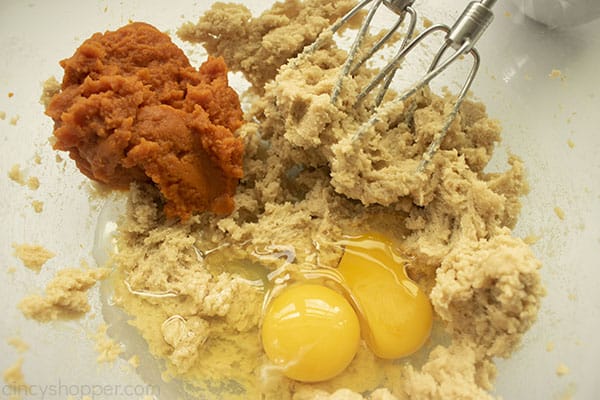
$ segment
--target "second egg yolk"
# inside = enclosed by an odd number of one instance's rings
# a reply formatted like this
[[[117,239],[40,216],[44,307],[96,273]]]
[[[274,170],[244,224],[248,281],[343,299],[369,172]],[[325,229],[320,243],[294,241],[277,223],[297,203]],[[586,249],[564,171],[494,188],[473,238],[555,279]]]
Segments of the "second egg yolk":
[[[374,354],[385,359],[394,359],[410,355],[419,349],[429,337],[432,325],[432,308],[427,295],[406,275],[404,261],[394,252],[392,244],[385,237],[374,235],[366,235],[343,241],[345,250],[339,264],[338,269],[359,311],[363,328],[363,337]]]
[[[328,380],[336,376],[348,366],[356,354],[360,341],[360,323],[354,310],[344,296],[325,286],[317,284],[297,284],[286,289],[271,301],[264,316],[262,328],[262,340],[265,353],[274,364],[282,368],[284,375],[292,379],[304,382],[315,382]]]

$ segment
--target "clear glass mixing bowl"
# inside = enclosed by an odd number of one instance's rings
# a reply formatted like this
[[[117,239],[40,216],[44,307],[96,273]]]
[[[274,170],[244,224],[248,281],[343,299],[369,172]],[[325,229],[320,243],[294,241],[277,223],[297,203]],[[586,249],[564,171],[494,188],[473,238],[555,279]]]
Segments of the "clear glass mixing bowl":
[[[104,199],[90,199],[88,185],[70,162],[57,162],[48,142],[53,127],[38,101],[44,80],[53,75],[62,77],[58,61],[71,55],[80,42],[95,32],[117,28],[131,20],[143,20],[171,33],[185,21],[195,21],[211,2],[177,0],[158,2],[104,0],[18,1],[5,0],[0,3],[0,86],[0,137],[4,154],[0,159],[0,214],[5,227],[0,235],[0,286],[3,314],[0,320],[0,371],[12,365],[19,356],[5,339],[17,335],[31,346],[24,356],[23,370],[27,383],[55,392],[31,398],[64,399],[70,394],[80,397],[97,385],[107,385],[99,398],[140,398],[160,381],[158,370],[142,357],[139,375],[130,371],[126,359],[133,353],[144,354],[144,344],[140,340],[124,338],[126,325],[98,287],[92,291],[93,314],[82,320],[42,325],[25,319],[15,307],[22,296],[41,290],[57,269],[79,265],[82,259],[93,265],[92,251],[114,218],[112,209],[102,211]],[[472,91],[487,104],[489,113],[500,120],[504,128],[503,139],[491,168],[504,168],[507,153],[514,153],[524,158],[531,186],[516,231],[520,236],[539,235],[539,241],[532,247],[545,266],[542,273],[547,292],[537,323],[526,335],[521,349],[508,360],[498,360],[497,394],[506,399],[550,399],[568,395],[581,399],[599,398],[600,386],[596,373],[600,367],[600,343],[595,333],[600,327],[600,292],[597,288],[600,268],[600,89],[600,20],[568,29],[551,29],[520,14],[511,2],[500,2],[495,6],[496,20],[480,42],[483,64]],[[89,336],[104,319],[112,323],[128,349],[115,366],[97,364],[94,343]],[[12,254],[11,243],[40,243],[57,254],[38,275],[21,267]],[[422,0],[415,6],[431,20],[450,22],[467,3],[454,0]],[[34,191],[8,180],[8,170],[18,162],[26,175],[40,178],[41,187]],[[246,0],[245,4],[256,12],[266,9],[271,2]],[[205,56],[201,49],[185,47],[196,66]],[[178,385],[161,387],[160,398],[173,398]],[[31,205],[33,200],[44,201],[44,211],[36,214]],[[563,363],[570,371],[559,377],[556,370]],[[121,393],[128,386],[129,394]]]

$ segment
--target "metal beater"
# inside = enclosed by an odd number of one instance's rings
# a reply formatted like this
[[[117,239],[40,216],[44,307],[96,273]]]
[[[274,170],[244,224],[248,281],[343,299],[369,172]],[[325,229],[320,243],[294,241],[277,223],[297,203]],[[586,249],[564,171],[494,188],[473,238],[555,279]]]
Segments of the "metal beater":
[[[352,139],[357,140],[379,121],[386,111],[399,103],[403,102],[427,85],[461,57],[470,54],[473,59],[473,65],[456,99],[455,105],[447,117],[441,131],[437,134],[425,153],[416,171],[422,172],[439,148],[458,112],[474,80],[480,65],[480,55],[474,46],[494,19],[492,8],[497,0],[482,0],[470,2],[453,26],[435,23],[413,38],[417,18],[417,14],[413,6],[414,0],[366,0],[361,2],[329,29],[333,34],[337,31],[355,15],[369,4],[373,3],[360,29],[332,92],[331,97],[333,104],[337,101],[345,77],[351,75],[383,46],[399,28],[407,15],[410,19],[403,41],[397,54],[371,81],[358,96],[357,102],[361,101],[377,87],[381,87],[375,99],[376,109],[370,119],[362,125],[354,135]],[[389,102],[381,105],[383,98],[404,58],[427,38],[438,32],[446,33],[444,42],[435,55],[426,73],[406,91]],[[367,33],[375,13],[382,3],[399,16],[397,21],[385,36],[370,49],[357,64],[354,60],[359,52],[364,38]],[[318,39],[306,50],[311,53],[322,44]],[[455,50],[448,57],[442,58],[449,49]]]
[[[417,19],[417,15],[416,11],[412,6],[415,0],[364,0],[359,3],[327,30],[328,33],[335,34],[357,14],[364,9],[371,3],[372,4],[349,51],[348,55],[331,95],[332,103],[336,102],[341,91],[344,77],[352,75],[367,61],[389,41],[395,33],[399,30],[407,15],[410,19],[400,47],[400,51],[404,48],[412,37],[415,30]],[[368,33],[370,25],[376,13],[382,4],[395,13],[398,17],[395,23],[383,37],[369,49],[365,55],[357,63],[355,60],[362,48],[363,41]],[[314,53],[323,43],[326,36],[322,34],[310,45],[305,48],[302,55]],[[379,105],[393,78],[393,72],[381,78],[380,81],[386,78],[376,102]]]

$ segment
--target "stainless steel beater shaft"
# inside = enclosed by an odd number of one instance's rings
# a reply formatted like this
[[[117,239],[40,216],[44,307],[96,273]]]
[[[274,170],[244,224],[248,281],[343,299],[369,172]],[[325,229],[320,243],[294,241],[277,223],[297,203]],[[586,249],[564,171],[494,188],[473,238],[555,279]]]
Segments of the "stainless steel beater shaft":
[[[392,36],[400,27],[404,20],[407,14],[411,17],[408,28],[403,41],[400,46],[400,50],[405,47],[409,40],[412,36],[416,25],[417,16],[415,10],[412,6],[415,0],[375,0],[372,5],[351,47],[347,58],[343,66],[331,96],[332,103],[335,103],[341,91],[344,77],[351,75],[380,49]],[[364,39],[367,34],[372,21],[377,11],[382,3],[389,9],[398,15],[398,19],[392,27],[368,52],[358,63],[355,63],[355,59],[361,48]],[[360,3],[332,27],[336,31],[347,22],[361,9],[367,6],[373,0],[367,0]],[[386,82],[388,87],[390,82]],[[384,93],[380,93],[382,98]]]
[[[407,15],[410,19],[399,48],[400,52],[414,35],[417,19],[417,13],[412,5],[416,0],[362,0],[327,30],[323,33],[335,34],[356,15],[370,4],[372,4],[353,42],[331,94],[331,102],[335,105],[342,89],[344,78],[352,75],[367,61],[385,45],[400,28]],[[363,42],[368,33],[372,21],[382,4],[395,13],[398,17],[396,21],[380,40],[375,43],[358,62],[354,62],[362,48]],[[311,45],[307,46],[295,61],[302,57],[313,53],[322,46],[329,36],[322,33]],[[380,104],[393,78],[393,71],[386,76],[377,98],[377,105]]]
[[[386,111],[395,105],[406,100],[428,84],[443,72],[458,59],[467,54],[473,56],[473,64],[468,76],[457,97],[454,107],[447,117],[442,129],[435,137],[423,157],[418,167],[417,172],[423,171],[439,148],[458,112],[476,76],[480,63],[480,55],[474,46],[493,20],[494,16],[491,9],[497,0],[478,0],[470,3],[452,27],[442,24],[432,25],[412,40],[396,55],[358,96],[358,101],[362,101],[369,93],[383,81],[384,88],[404,58],[427,37],[440,31],[446,34],[444,43],[436,54],[426,74],[406,91],[398,97],[378,108],[369,120],[354,134],[353,139],[357,140],[362,136],[385,115]],[[450,49],[454,49],[454,53],[442,61],[442,57]]]

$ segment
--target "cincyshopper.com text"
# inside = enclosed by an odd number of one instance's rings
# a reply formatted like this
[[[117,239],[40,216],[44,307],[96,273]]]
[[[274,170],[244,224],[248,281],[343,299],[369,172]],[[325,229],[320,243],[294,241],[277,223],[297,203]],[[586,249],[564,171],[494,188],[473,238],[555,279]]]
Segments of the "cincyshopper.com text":
[[[109,384],[69,384],[58,380],[57,384],[39,385],[3,385],[1,388],[2,399],[19,394],[24,398],[35,400],[66,399],[66,398],[99,400],[103,399],[124,398],[138,399],[142,400],[158,398],[160,391],[160,387],[152,385],[131,385]]]

